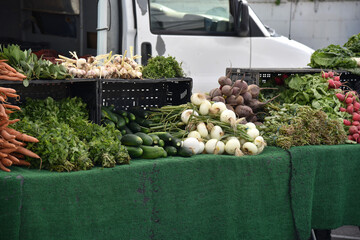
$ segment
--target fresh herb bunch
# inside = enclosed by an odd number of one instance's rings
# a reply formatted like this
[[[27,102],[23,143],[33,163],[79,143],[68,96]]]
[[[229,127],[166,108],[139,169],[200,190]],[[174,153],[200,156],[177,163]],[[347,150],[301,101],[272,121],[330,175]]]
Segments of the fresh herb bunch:
[[[264,124],[259,127],[266,142],[270,145],[277,146],[286,149],[288,149],[293,146],[315,145],[319,145],[323,144],[328,145],[333,145],[346,143],[347,135],[341,121],[333,119],[329,119],[326,113],[322,110],[314,109],[309,106],[303,106],[296,104],[289,104],[279,105],[269,104],[270,112],[270,116],[265,117]]]
[[[153,79],[168,78],[183,77],[184,73],[182,67],[181,68],[182,63],[179,63],[175,58],[175,57],[170,56],[166,57],[162,56],[157,56],[148,60],[148,64],[147,65],[143,67],[143,77]]]
[[[26,105],[23,106],[21,112],[16,113],[15,117],[23,119],[15,125],[16,129],[28,134],[31,134],[39,139],[39,143],[33,144],[29,144],[28,148],[37,153],[42,159],[41,164],[38,160],[30,159],[32,166],[55,171],[65,171],[86,170],[92,168],[93,166],[114,167],[116,163],[121,164],[125,164],[129,163],[130,158],[125,147],[121,145],[119,138],[120,132],[112,126],[101,126],[89,122],[86,105],[81,98],[67,98],[60,101],[56,101],[50,97],[43,100],[26,99]]]
[[[309,66],[313,68],[317,68],[340,69],[346,69],[357,68],[357,62],[353,59],[351,58],[357,56],[350,50],[337,45],[330,44],[328,47],[316,50],[312,55],[310,61]]]
[[[31,49],[23,51],[21,50],[19,45],[7,45],[7,47],[0,45],[0,59],[8,59],[8,64],[15,68],[19,72],[27,76],[23,83],[26,87],[29,84],[28,80],[37,79],[63,79],[71,77],[67,72],[66,68],[60,64],[54,64],[47,60],[39,59],[36,55],[32,53]]]

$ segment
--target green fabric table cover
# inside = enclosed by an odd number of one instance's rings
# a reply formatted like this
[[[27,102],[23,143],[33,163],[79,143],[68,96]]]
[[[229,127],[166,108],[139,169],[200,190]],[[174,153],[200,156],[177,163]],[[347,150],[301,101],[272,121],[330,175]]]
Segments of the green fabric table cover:
[[[188,158],[174,157],[152,160],[133,160],[130,165],[123,165],[108,169],[97,168],[87,171],[60,173],[16,167],[12,167],[12,173],[0,172],[0,239],[53,240],[102,239],[106,240],[117,239],[197,239],[231,239],[262,240],[271,239],[292,240],[296,237],[289,192],[290,170],[289,153],[278,148],[268,147],[261,155],[238,158],[233,156],[199,155]]]
[[[355,145],[315,146],[297,147],[290,149],[292,166],[291,187],[291,199],[294,217],[298,235],[301,240],[305,240],[309,238],[311,229],[334,229],[343,225],[355,225],[360,226],[360,144]]]

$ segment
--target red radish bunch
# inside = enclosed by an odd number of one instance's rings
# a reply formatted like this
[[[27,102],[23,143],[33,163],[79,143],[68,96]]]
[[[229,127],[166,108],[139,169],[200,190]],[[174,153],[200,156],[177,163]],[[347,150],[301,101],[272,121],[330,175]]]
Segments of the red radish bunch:
[[[360,111],[359,113],[360,108],[360,104],[358,95],[359,94],[354,91],[350,91],[346,92],[338,93],[336,95],[339,100],[344,103],[344,107],[340,107],[339,111],[343,112],[347,112],[349,115],[349,119],[344,119],[343,121],[344,125],[348,126],[349,128],[349,132],[348,139],[360,143]]]
[[[342,85],[342,83],[340,81],[340,76],[338,74],[331,71],[327,72],[322,72],[322,77],[327,80],[329,85],[328,87],[330,88],[337,89],[341,87]]]

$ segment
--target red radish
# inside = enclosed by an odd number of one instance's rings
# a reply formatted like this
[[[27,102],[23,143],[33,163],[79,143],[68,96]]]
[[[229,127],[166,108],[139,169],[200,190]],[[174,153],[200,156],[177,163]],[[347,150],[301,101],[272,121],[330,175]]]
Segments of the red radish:
[[[328,77],[331,78],[334,76],[334,73],[330,71],[329,73],[328,71]]]
[[[360,103],[356,101],[355,100],[353,104],[354,108],[354,111],[358,111],[360,108]]]
[[[359,135],[360,134],[356,133],[352,135],[355,140],[357,141],[359,137]]]
[[[352,117],[353,121],[360,121],[360,114],[356,113],[353,113],[353,119]]]
[[[358,130],[359,132],[360,130],[360,125],[357,126]]]
[[[347,105],[348,103],[348,105],[352,103],[353,103],[353,98],[351,97],[347,97],[345,101]]]
[[[354,139],[352,135],[348,135],[348,140],[350,140],[354,141]]]
[[[349,132],[352,136],[353,134],[358,133],[358,130],[356,126],[350,126],[349,131]]]
[[[343,121],[344,125],[349,126],[351,125],[351,122],[348,120],[344,119]]]
[[[329,79],[328,81],[329,85],[329,88],[335,88],[336,87],[334,82],[333,79]]]
[[[337,89],[341,87],[342,85],[343,84],[339,81],[334,81],[335,88]]]
[[[342,107],[341,107],[338,109],[342,112],[346,112],[346,109]]]
[[[336,96],[339,100],[339,101],[343,102],[345,99],[345,95],[341,94],[342,93],[337,93]]]
[[[334,76],[333,80],[334,78],[334,81],[340,81],[340,76]]]
[[[353,108],[353,104],[349,104],[347,107],[347,110],[346,110],[349,114],[353,114],[354,110]]]
[[[328,73],[324,72],[322,74],[323,79],[324,78],[328,78]]]
[[[358,121],[353,121],[352,124],[353,126],[357,126],[360,125],[360,122]]]

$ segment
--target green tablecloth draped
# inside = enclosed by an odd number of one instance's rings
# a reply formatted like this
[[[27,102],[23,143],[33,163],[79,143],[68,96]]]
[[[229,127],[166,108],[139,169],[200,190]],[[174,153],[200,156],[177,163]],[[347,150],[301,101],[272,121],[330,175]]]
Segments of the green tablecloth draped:
[[[291,195],[294,218],[299,237],[302,240],[308,239],[311,228],[320,229],[334,229],[343,225],[360,225],[360,145],[337,145],[335,146],[316,146],[296,147],[290,149],[292,165],[291,188]]]
[[[12,167],[12,173],[0,172],[0,239],[52,240],[101,239],[107,240],[116,239],[197,239],[233,239],[260,240],[273,239],[290,240],[295,239],[295,231],[289,193],[290,168],[289,153],[278,148],[269,147],[260,155],[240,158],[231,156],[199,155],[190,158],[172,157],[154,160],[133,160],[130,165],[117,166],[109,169],[96,168],[91,170],[67,173],[59,173]]]

